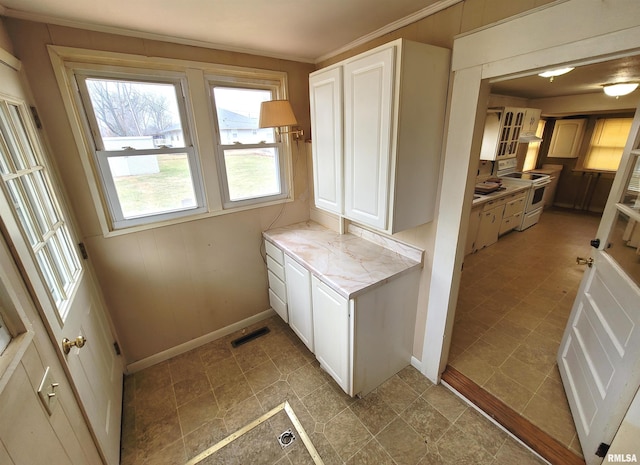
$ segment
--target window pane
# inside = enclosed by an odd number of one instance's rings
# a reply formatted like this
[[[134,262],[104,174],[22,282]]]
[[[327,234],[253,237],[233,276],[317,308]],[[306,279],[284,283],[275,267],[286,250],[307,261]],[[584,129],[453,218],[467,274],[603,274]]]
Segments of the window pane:
[[[176,86],[174,84],[126,81],[109,79],[87,78],[86,83],[93,109],[105,150],[142,149],[151,149],[164,146],[177,147],[185,147],[184,135],[177,100]]]
[[[48,239],[46,246],[46,250],[51,258],[51,262],[53,266],[53,269],[63,289],[68,289],[73,284],[72,275],[72,270],[68,268],[61,249],[58,243],[56,236],[53,236]]]
[[[585,159],[584,168],[588,169],[608,171],[616,171],[620,162],[625,145],[631,128],[632,118],[609,118],[607,119],[599,119],[596,124],[590,147]]]
[[[120,157],[109,157],[108,161],[120,205],[125,219],[129,219],[142,216],[197,208],[197,202],[187,153],[173,153],[168,154]]]
[[[42,205],[49,222],[49,224],[54,225],[60,220],[56,211],[52,196],[44,179],[43,172],[40,170],[32,173],[33,180],[36,188],[39,193],[39,196],[42,201]]]
[[[16,140],[15,134],[4,111],[0,111],[0,130],[7,145],[9,151],[9,155],[13,161],[14,167],[13,172],[19,171],[25,169],[27,166]]]
[[[275,143],[274,130],[270,128],[258,129],[261,102],[272,100],[272,94],[270,90],[214,87],[214,97],[219,129],[220,145],[244,144]]]
[[[35,222],[27,206],[27,203],[21,190],[19,184],[19,179],[7,180],[8,190],[16,213],[19,221],[24,231],[31,246],[34,246],[40,242],[40,236],[37,232],[35,225]]]
[[[4,135],[2,131],[0,131],[0,174],[7,174],[11,172],[10,165],[9,161],[11,157]]]
[[[41,198],[36,189],[31,175],[23,175],[21,178],[23,188],[27,195],[29,205],[31,206],[31,210],[39,228],[40,234],[43,235],[52,229],[50,224],[47,220],[43,203]]]
[[[622,203],[630,207],[635,210],[640,212],[640,157],[636,157],[635,164],[627,184],[627,187],[623,195]]]
[[[224,151],[224,155],[230,200],[235,201],[250,198],[281,194],[278,157],[276,148],[268,148],[240,149],[228,149]]]
[[[43,275],[46,283],[49,289],[51,295],[54,300],[55,304],[59,307],[63,300],[62,295],[59,289],[58,284],[55,278],[53,271],[49,258],[45,252],[45,249],[41,249],[41,250],[37,252],[36,257]]]
[[[640,223],[621,212],[618,212],[617,218],[608,241],[611,245],[604,251],[612,256],[634,282],[640,286]]]
[[[74,252],[75,251],[74,247],[71,242],[68,231],[64,226],[56,231],[57,240],[61,246],[61,249],[66,266],[70,270],[71,276],[75,278],[75,277],[80,270],[80,265],[79,260],[77,256]]]
[[[19,108],[15,105],[10,105],[9,107],[12,119],[17,130],[22,148],[22,152],[27,162],[28,166],[32,167],[37,165],[34,148],[31,144],[31,140],[27,135],[26,128],[22,116],[19,111]]]

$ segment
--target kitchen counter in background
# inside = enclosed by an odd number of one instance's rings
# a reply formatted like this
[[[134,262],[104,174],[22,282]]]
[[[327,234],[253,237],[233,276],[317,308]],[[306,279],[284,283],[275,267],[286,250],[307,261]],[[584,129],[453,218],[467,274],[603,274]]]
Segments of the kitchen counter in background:
[[[472,206],[475,207],[479,205],[483,204],[489,201],[498,199],[501,197],[511,194],[527,190],[532,187],[529,185],[524,185],[520,183],[510,183],[507,181],[503,181],[503,189],[493,192],[489,194],[474,194]]]
[[[422,251],[376,234],[351,224],[348,233],[343,235],[310,221],[263,232],[264,238],[277,246],[317,276],[321,277],[324,282],[345,298],[350,299],[415,269],[422,267]]]

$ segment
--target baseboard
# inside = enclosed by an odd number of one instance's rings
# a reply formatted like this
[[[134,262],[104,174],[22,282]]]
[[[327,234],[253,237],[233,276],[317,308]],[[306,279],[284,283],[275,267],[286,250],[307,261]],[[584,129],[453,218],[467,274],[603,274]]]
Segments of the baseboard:
[[[162,362],[176,356],[194,349],[208,343],[221,338],[241,329],[277,314],[272,308],[265,311],[225,327],[179,345],[163,351],[146,358],[127,365],[127,373],[134,373]]]
[[[422,373],[422,362],[419,360],[414,356],[412,356],[410,361],[411,365],[412,366]]]

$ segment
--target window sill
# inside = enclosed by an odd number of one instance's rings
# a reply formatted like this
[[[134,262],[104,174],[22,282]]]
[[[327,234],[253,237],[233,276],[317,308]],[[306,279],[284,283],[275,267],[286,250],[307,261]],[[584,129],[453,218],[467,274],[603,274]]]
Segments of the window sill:
[[[23,356],[35,335],[32,329],[26,329],[28,330],[14,337],[4,351],[0,357],[0,394],[1,394],[19,364]]]
[[[226,209],[191,215],[164,221],[151,223],[120,229],[103,230],[103,235],[105,238],[114,237],[137,232],[189,222],[250,210],[277,205],[290,203],[295,200],[289,196],[288,198],[275,200],[267,202],[253,204]]]

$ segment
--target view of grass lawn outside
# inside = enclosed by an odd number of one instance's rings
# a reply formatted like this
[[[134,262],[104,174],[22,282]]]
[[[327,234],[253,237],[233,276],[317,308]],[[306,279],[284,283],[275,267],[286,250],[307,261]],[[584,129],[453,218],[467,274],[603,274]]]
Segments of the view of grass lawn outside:
[[[114,181],[124,218],[133,218],[145,215],[196,208],[196,201],[187,154],[174,154],[156,155],[159,170],[153,173],[114,176]],[[230,200],[235,200],[279,194],[279,186],[277,157],[274,149],[239,149],[225,150],[225,158]]]

